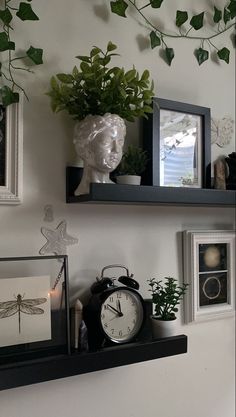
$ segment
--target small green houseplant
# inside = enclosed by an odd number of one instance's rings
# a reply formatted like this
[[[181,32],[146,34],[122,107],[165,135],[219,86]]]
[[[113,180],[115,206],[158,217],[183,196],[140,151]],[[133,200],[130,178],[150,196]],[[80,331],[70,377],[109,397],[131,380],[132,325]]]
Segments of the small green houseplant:
[[[126,152],[124,153],[120,164],[117,169],[117,183],[133,183],[133,178],[130,179],[129,177],[138,177],[136,181],[140,184],[141,179],[141,175],[145,170],[147,165],[148,159],[147,152],[138,147],[131,145],[129,145]]]
[[[135,117],[140,117],[152,112],[151,102],[154,94],[153,89],[153,82],[150,81],[149,71],[145,70],[141,76],[134,67],[126,72],[123,67],[114,66],[110,68],[108,65],[114,57],[118,55],[115,51],[118,47],[109,40],[105,53],[101,48],[94,46],[88,56],[76,56],[81,61],[80,68],[74,67],[71,73],[60,73],[51,78],[51,90],[47,93],[51,99],[51,107],[54,112],[65,110],[76,120],[82,120],[88,115],[103,115],[107,113],[117,114],[120,117],[129,121],[134,121]]]
[[[177,280],[171,277],[165,277],[165,283],[161,280],[157,280],[154,278],[147,280],[150,287],[150,291],[152,295],[152,302],[153,306],[154,314],[151,318],[152,319],[153,329],[154,336],[158,336],[163,337],[173,335],[175,331],[174,323],[176,319],[176,314],[178,311],[178,307],[185,294],[187,290],[188,284],[184,284],[181,286],[179,286]]]

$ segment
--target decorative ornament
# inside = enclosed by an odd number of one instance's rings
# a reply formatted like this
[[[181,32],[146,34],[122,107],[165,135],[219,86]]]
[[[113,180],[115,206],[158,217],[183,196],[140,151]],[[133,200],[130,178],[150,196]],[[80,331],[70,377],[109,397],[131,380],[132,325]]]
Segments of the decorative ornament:
[[[230,117],[225,117],[221,119],[212,118],[211,121],[211,144],[215,144],[221,148],[225,147],[226,146],[230,143],[233,136],[234,130],[234,120]]]
[[[67,234],[66,227],[67,229],[67,225],[65,220],[63,220],[57,227],[55,230],[48,229],[48,228],[41,227],[41,232],[46,239],[47,239],[47,243],[40,249],[39,253],[42,255],[53,253],[57,255],[65,255],[67,251],[66,248],[70,245],[76,244],[78,243],[78,239],[71,236]]]

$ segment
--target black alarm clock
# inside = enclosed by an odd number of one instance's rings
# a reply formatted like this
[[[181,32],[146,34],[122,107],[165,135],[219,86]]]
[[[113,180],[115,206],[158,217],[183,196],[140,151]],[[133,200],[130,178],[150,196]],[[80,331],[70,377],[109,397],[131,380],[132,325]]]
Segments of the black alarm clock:
[[[133,274],[130,275],[128,269],[122,265],[110,265],[103,268],[101,273],[101,277],[92,285],[91,290],[92,295],[87,306],[84,309],[84,320],[88,330],[88,343],[90,349],[97,349],[107,345],[126,343],[136,339],[143,326],[145,319],[145,305],[143,299],[138,291],[139,285],[137,281],[133,279]],[[125,268],[127,275],[118,278],[119,285],[114,283],[114,279],[104,277],[104,270],[111,268],[119,268]]]

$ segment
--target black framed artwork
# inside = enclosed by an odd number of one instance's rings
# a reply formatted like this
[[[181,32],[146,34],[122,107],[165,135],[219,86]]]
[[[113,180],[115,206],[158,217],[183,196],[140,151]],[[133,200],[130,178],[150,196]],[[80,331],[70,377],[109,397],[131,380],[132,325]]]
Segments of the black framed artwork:
[[[149,115],[147,120],[144,120],[143,147],[148,151],[149,161],[145,183],[151,185],[155,186],[178,187],[205,188],[210,188],[211,184],[211,151],[210,128],[211,122],[210,109],[205,107],[158,98],[153,98],[153,113]]]
[[[70,353],[69,316],[68,289],[68,275],[67,256],[42,256],[28,257],[0,258],[0,364],[10,363],[47,356]]]
[[[6,108],[2,105],[0,103],[0,187],[6,186]]]

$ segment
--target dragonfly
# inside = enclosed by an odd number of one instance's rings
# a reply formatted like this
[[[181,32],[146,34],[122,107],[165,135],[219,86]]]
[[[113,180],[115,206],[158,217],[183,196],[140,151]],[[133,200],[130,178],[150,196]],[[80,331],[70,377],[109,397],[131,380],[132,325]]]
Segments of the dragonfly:
[[[35,315],[44,314],[44,310],[42,308],[36,307],[35,306],[45,303],[48,299],[46,298],[24,299],[24,295],[18,294],[15,298],[15,300],[8,301],[4,302],[0,302],[0,310],[4,310],[0,312],[0,319],[6,318],[14,315],[18,313],[18,319],[19,335],[21,332],[21,313],[23,313],[31,315]]]

